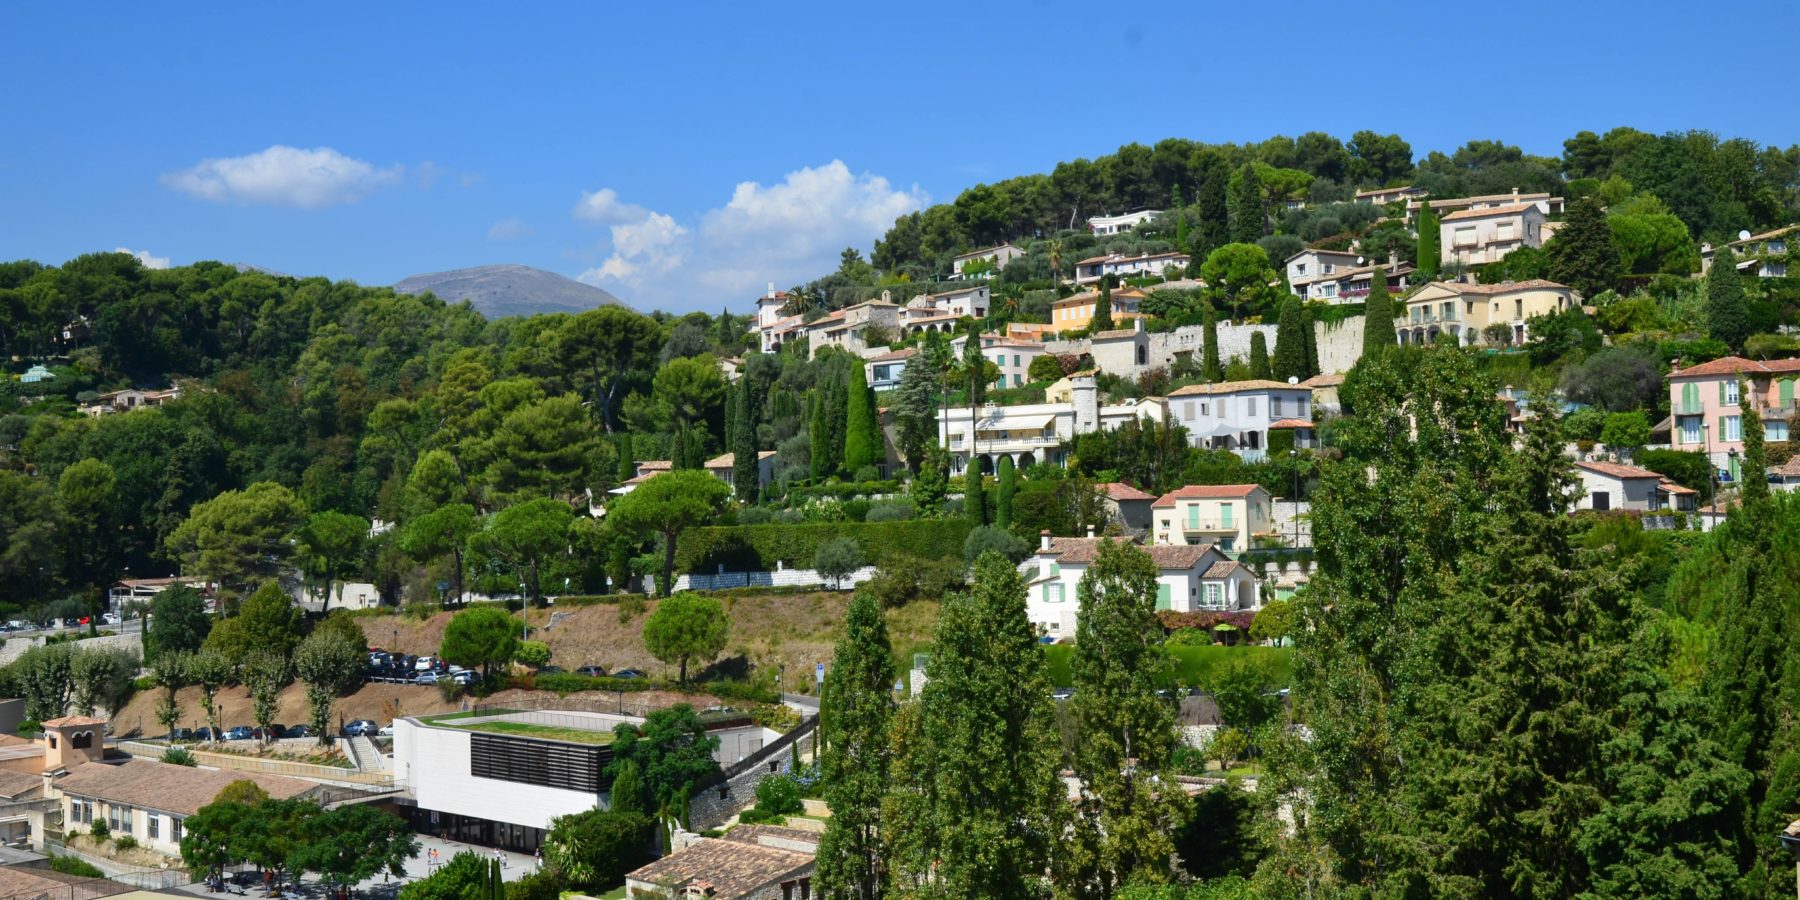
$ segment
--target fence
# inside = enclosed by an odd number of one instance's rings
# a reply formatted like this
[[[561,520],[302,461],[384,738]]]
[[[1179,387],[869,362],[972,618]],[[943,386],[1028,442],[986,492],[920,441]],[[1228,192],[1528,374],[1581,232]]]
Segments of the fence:
[[[675,581],[675,591],[702,590],[718,590],[751,587],[800,587],[823,586],[839,589],[851,588],[875,576],[878,570],[875,566],[866,566],[837,581],[825,577],[812,569],[782,569],[777,571],[739,572],[722,572],[710,575],[679,575]]]
[[[327,781],[383,787],[393,787],[393,773],[382,771],[359,771],[331,766],[245,756],[201,750],[186,746],[198,764],[221,769],[279,775],[317,781]],[[136,757],[159,759],[169,747],[142,741],[123,740],[112,743],[112,748]]]
[[[595,696],[596,691],[584,694],[553,698],[525,697],[502,702],[476,702],[462,715],[451,721],[466,721],[480,717],[530,713],[528,720],[540,724],[589,729],[594,728],[594,719],[566,714],[571,713],[589,713],[646,718],[652,713],[676,705],[666,702],[657,702],[625,692],[616,692],[615,697]],[[717,710],[697,712],[702,724],[713,725],[745,718],[743,711]],[[446,717],[434,716],[425,719],[436,721]],[[568,720],[563,722],[553,721],[558,717]]]
[[[45,851],[60,855],[73,856],[89,863],[106,873],[104,877],[69,883],[57,887],[31,891],[0,899],[46,898],[50,900],[88,900],[120,893],[117,885],[124,884],[143,890],[163,891],[191,884],[194,880],[184,868],[160,869],[125,864],[70,848],[62,842],[45,840]],[[35,868],[48,868],[48,861],[31,865]]]

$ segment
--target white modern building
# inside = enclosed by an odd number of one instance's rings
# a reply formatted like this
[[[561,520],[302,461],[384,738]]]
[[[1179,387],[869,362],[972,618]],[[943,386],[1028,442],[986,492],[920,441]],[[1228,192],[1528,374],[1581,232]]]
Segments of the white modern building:
[[[611,732],[619,724],[643,724],[636,716],[571,710],[552,711],[493,711],[395,719],[392,765],[396,784],[404,790],[405,812],[417,833],[522,852],[534,852],[556,817],[609,806],[611,778],[604,771],[612,761]],[[721,739],[713,758],[726,767],[748,758],[781,734],[755,724],[746,716],[722,718],[708,725],[708,736]],[[591,732],[593,741],[572,741],[532,735],[533,725],[550,733]]]
[[[1025,251],[1013,245],[1009,242],[998,246],[971,251],[954,257],[952,262],[953,278],[959,280],[965,277],[965,268],[979,261],[986,261],[989,265],[988,270],[977,277],[990,278],[1001,271],[1010,262],[1025,255]]]
[[[1115,216],[1102,216],[1090,217],[1087,221],[1090,231],[1097,236],[1108,236],[1131,231],[1161,214],[1161,210],[1142,210]]]
[[[1266,380],[1250,380],[1183,387],[1172,392],[1168,399],[1169,411],[1175,422],[1187,428],[1190,442],[1199,447],[1229,450],[1249,461],[1259,460],[1267,454],[1269,432],[1291,428],[1295,433],[1295,447],[1312,447],[1311,390],[1305,386]]]
[[[1354,252],[1312,248],[1303,250],[1289,257],[1284,263],[1287,283],[1292,293],[1306,298],[1310,295],[1310,286],[1316,282],[1335,279],[1337,273],[1358,267],[1364,258]]]
[[[1093,372],[1070,375],[1071,399],[1065,402],[1007,405],[988,404],[973,408],[962,406],[939,411],[939,436],[951,459],[951,474],[962,474],[974,461],[982,472],[992,472],[1000,456],[1010,456],[1021,469],[1039,463],[1064,465],[1063,443],[1078,434],[1119,428],[1124,423],[1146,417],[1159,424],[1166,419],[1167,409],[1161,399],[1147,398],[1109,406],[1100,406]]]
[[[1120,279],[1144,276],[1168,276],[1178,274],[1190,264],[1190,257],[1184,253],[1166,252],[1133,256],[1111,254],[1084,259],[1076,262],[1074,283],[1078,285],[1095,284],[1108,274]]]
[[[1180,612],[1254,610],[1262,606],[1255,575],[1212,545],[1154,545],[1140,548],[1152,558],[1158,568],[1156,609]],[[1055,538],[1044,532],[1037,551],[1021,568],[1035,570],[1027,586],[1027,616],[1040,634],[1060,639],[1075,636],[1080,607],[1078,585],[1097,555],[1101,541],[1126,542],[1122,537]]]
[[[986,283],[934,294],[915,296],[907,302],[900,316],[901,333],[908,335],[923,331],[954,332],[963,318],[985,318],[989,313],[991,302],[990,288]]]
[[[909,347],[876,355],[865,360],[865,377],[872,390],[879,391],[892,390],[897,388],[908,362],[918,354],[917,348]]]

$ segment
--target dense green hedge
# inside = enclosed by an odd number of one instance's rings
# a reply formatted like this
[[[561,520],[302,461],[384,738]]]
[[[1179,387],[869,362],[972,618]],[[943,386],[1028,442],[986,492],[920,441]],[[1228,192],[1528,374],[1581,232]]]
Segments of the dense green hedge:
[[[1231,659],[1247,659],[1267,666],[1272,683],[1286,687],[1291,681],[1293,650],[1289,648],[1254,646],[1197,645],[1193,646],[1169,645],[1165,649],[1174,658],[1178,685],[1184,687],[1205,687],[1212,682],[1214,669]],[[1057,686],[1069,686],[1072,682],[1070,665],[1075,648],[1071,643],[1045,646],[1052,683]]]
[[[722,564],[727,572],[775,570],[778,560],[793,568],[809,568],[819,544],[836,537],[851,537],[861,544],[866,558],[875,563],[897,555],[926,559],[959,558],[971,525],[966,519],[959,518],[886,522],[842,522],[803,524],[778,524],[693,528],[684,532],[677,543],[676,564],[680,572],[711,574]]]

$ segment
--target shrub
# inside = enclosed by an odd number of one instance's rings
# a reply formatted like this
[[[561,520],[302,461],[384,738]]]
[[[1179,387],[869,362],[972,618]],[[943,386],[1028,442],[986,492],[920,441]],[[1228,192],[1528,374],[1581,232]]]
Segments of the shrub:
[[[871,504],[868,512],[863,520],[870,523],[903,521],[912,519],[916,514],[916,505],[911,499],[898,499],[877,501]]]
[[[103,819],[98,819],[91,824],[90,830],[90,834],[96,841],[107,840],[110,836],[110,827],[107,821]]]
[[[1023,560],[1029,552],[1031,544],[1007,530],[992,526],[982,526],[971,530],[963,543],[963,560],[970,564],[988,551],[998,552],[1015,563]]]
[[[442,700],[448,704],[459,699],[463,693],[463,685],[455,679],[444,678],[437,681],[436,684]]]
[[[74,856],[57,856],[52,854],[50,858],[50,866],[53,871],[67,875],[84,878],[101,878],[106,874],[92,864]]]
[[[193,755],[186,747],[170,747],[164,751],[161,757],[162,762],[169,764],[193,767],[197,766],[197,761]]]
[[[895,556],[890,558],[874,576],[858,586],[858,590],[870,593],[883,608],[897,608],[921,599],[937,599],[962,586],[965,580],[966,568],[959,560],[926,560],[908,557]]]
[[[1231,763],[1242,758],[1249,748],[1248,738],[1243,730],[1233,727],[1220,729],[1206,747],[1207,755],[1219,762],[1222,768],[1229,768]]]
[[[547,644],[541,641],[526,640],[519,642],[513,657],[518,661],[537,669],[549,663],[551,659],[551,651]]]
[[[843,578],[852,574],[862,567],[864,563],[862,548],[853,538],[841,537],[829,540],[819,545],[814,555],[813,566],[820,576],[831,580],[835,586],[840,586]]]
[[[505,900],[558,900],[563,890],[567,887],[566,883],[555,870],[545,867],[523,876],[516,880],[504,883]]]
[[[801,812],[804,807],[802,800],[804,790],[794,778],[787,775],[773,775],[763,779],[756,788],[757,804],[740,815],[740,821],[747,823],[780,821],[788,815]]]
[[[897,554],[932,559],[953,558],[959,555],[971,525],[965,521],[952,519],[887,522],[851,522],[723,526],[692,528],[682,533],[677,544],[676,565],[681,572],[712,571],[721,564],[729,571],[766,571],[775,569],[777,563],[803,563],[813,559],[820,545],[834,538],[848,537],[879,554],[877,562]]]
[[[584,691],[641,691],[648,690],[655,686],[651,679],[622,679],[607,677],[594,677],[565,673],[538,675],[534,680],[535,689],[551,691],[563,695]]]
[[[1210,631],[1199,628],[1181,628],[1168,636],[1165,643],[1174,646],[1197,646],[1210,645],[1214,642]]]
[[[114,839],[113,844],[114,848],[118,851],[128,851],[136,848],[139,844],[132,835],[121,835]]]

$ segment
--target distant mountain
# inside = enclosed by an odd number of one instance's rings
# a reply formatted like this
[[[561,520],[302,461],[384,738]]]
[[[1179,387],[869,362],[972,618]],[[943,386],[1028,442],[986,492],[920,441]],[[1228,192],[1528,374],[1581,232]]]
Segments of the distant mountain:
[[[499,264],[410,276],[392,285],[397,292],[414,294],[428,291],[451,304],[468,298],[474,308],[490,319],[556,312],[579,312],[607,305],[628,306],[619,298],[606,291],[551,272],[515,264]]]

